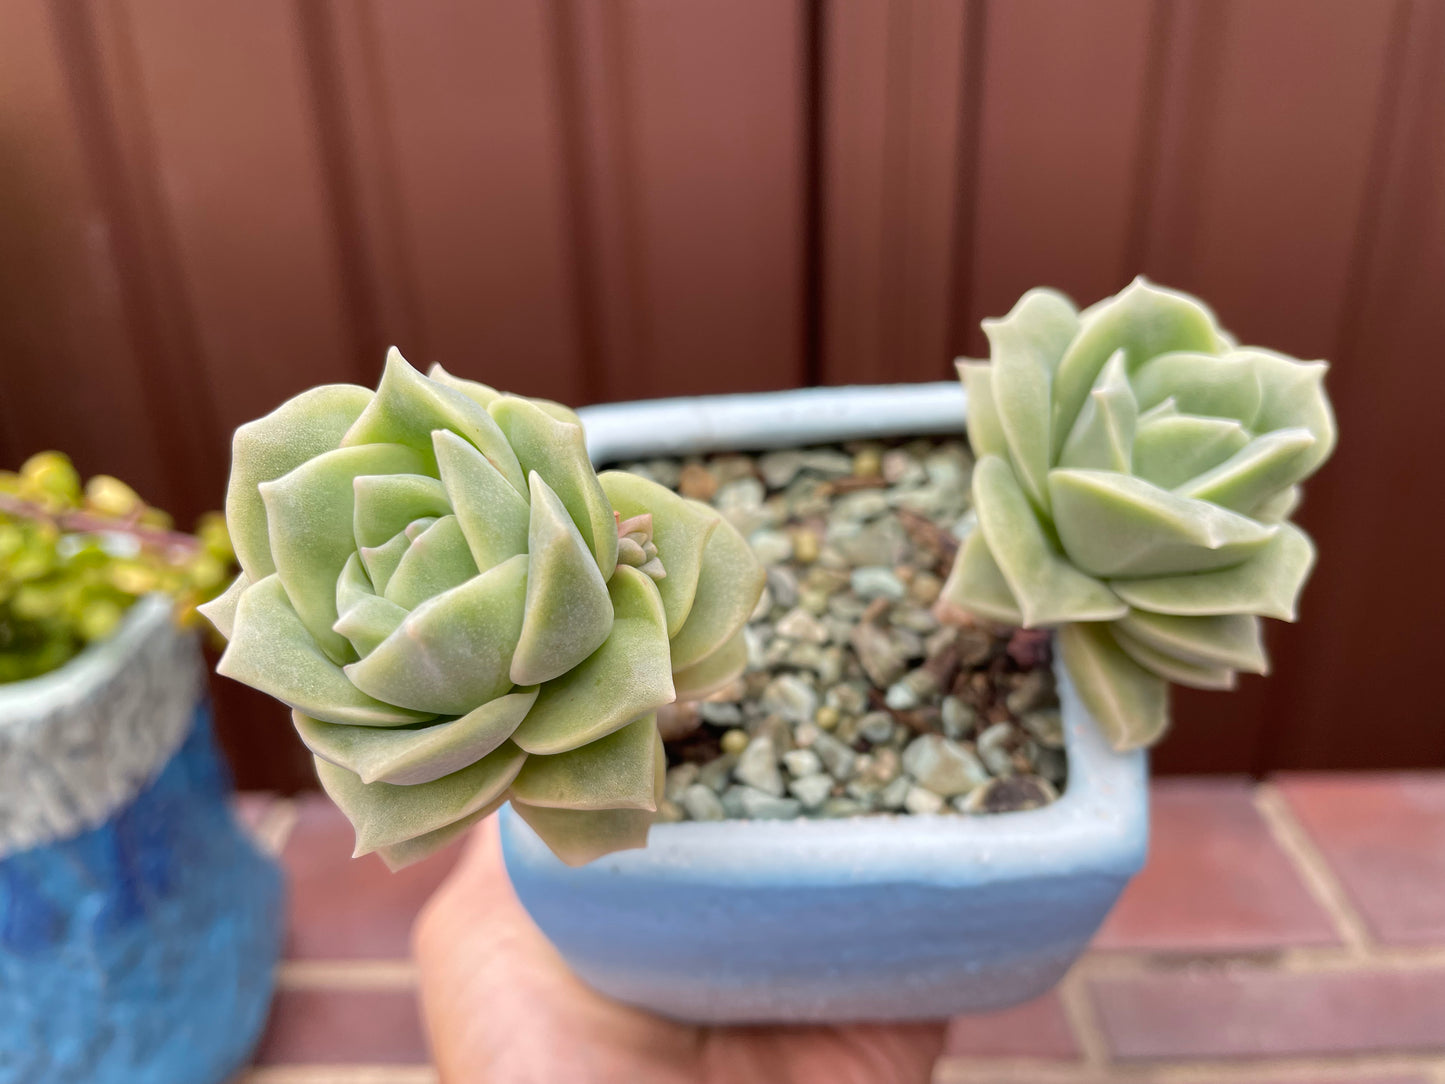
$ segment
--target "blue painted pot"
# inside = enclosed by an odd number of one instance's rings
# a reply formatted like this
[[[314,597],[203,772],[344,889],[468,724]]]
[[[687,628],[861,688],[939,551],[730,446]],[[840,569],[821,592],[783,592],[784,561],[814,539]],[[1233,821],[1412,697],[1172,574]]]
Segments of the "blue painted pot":
[[[1033,998],[1055,984],[1083,949],[1145,856],[1148,825],[1145,756],[1113,753],[1061,669],[1058,675],[1070,771],[1066,791],[1054,805],[1026,812],[971,817],[876,815],[840,820],[686,822],[654,826],[647,849],[617,853],[575,870],[562,864],[509,808],[501,813],[506,865],[521,902],[580,978],[612,997],[679,1020],[714,1024],[926,1020],[1002,1008]],[[719,449],[747,449],[962,430],[964,406],[957,383],[889,388],[847,388],[601,407],[582,412],[594,461]]]
[[[221,1084],[244,1063],[265,1022],[282,935],[282,883],[279,868],[250,842],[231,813],[229,779],[213,738],[201,659],[194,637],[174,629],[167,599],[153,598],[138,602],[117,634],[50,675],[0,688],[0,1084]]]

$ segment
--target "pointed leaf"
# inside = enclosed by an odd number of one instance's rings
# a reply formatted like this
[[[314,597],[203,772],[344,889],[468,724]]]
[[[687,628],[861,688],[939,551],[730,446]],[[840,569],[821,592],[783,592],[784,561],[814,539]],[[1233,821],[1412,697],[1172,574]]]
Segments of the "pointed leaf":
[[[1059,466],[1130,472],[1132,463],[1138,408],[1125,371],[1123,351],[1116,351],[1102,370],[1065,443],[1059,461]]]
[[[625,519],[645,514],[652,515],[653,540],[667,576],[656,584],[666,612],[668,634],[673,637],[679,632],[694,604],[707,543],[722,518],[718,513],[700,502],[685,499],[651,480],[621,471],[608,471],[599,476],[599,481],[615,512]]]
[[[1230,459],[1176,489],[1179,495],[1208,502],[1246,514],[1302,479],[1309,467],[1316,441],[1314,436],[1305,428],[1293,428],[1273,431],[1257,438]]]
[[[664,612],[654,585],[646,575],[628,566],[618,566],[608,587],[615,615],[610,634],[602,646],[579,665],[543,685],[536,703],[512,739],[529,753],[557,754],[598,739],[675,699]]]
[[[1181,415],[1171,411],[1140,421],[1135,436],[1133,474],[1164,489],[1173,489],[1225,461],[1249,443],[1250,433],[1235,419]]]
[[[683,670],[704,659],[732,637],[747,621],[756,605],[765,582],[765,570],[741,534],[724,518],[713,530],[704,548],[701,570],[692,608],[682,627],[671,641],[672,666],[675,671]],[[659,552],[665,564],[667,558]]]
[[[1150,613],[1135,610],[1117,623],[1116,633],[1125,633],[1134,640],[1186,663],[1202,667],[1222,667],[1262,674],[1269,670],[1263,644],[1259,619],[1251,615],[1234,614],[1188,617]]]
[[[1262,523],[1280,523],[1289,518],[1300,505],[1302,498],[1302,488],[1296,485],[1281,491],[1257,506],[1250,515]]]
[[[995,455],[1008,458],[1010,452],[995,398],[992,384],[993,374],[990,364],[975,362],[958,362],[957,369],[966,392],[966,421],[969,443],[976,456]]]
[[[975,529],[966,535],[940,596],[946,605],[992,621],[1018,626],[1024,625],[1024,617],[980,530]]]
[[[1104,471],[1056,470],[1050,476],[1055,528],[1070,559],[1083,570],[1104,577],[1139,577],[1206,571],[1239,564],[1263,549],[1279,530],[1208,503],[1178,496],[1138,478]]]
[[[1303,531],[1288,522],[1279,524],[1277,536],[1248,562],[1220,571],[1155,578],[1113,581],[1114,591],[1133,607],[1157,613],[1190,616],[1217,614],[1254,614],[1291,621],[1295,619],[1297,600],[1314,562],[1314,547]]]
[[[356,773],[363,783],[384,782],[400,785],[415,785],[429,782],[458,771],[490,754],[506,741],[536,699],[536,688],[504,695],[459,718],[416,729],[390,729],[336,725],[316,720],[299,713],[292,713],[295,726],[304,743],[318,757]]]
[[[1053,451],[1056,458],[1101,370],[1115,350],[1124,349],[1126,370],[1132,374],[1151,357],[1171,351],[1198,351],[1215,355],[1225,348],[1212,314],[1200,301],[1187,295],[1155,287],[1140,277],[1118,295],[1082,313],[1082,328],[1062,358],[1054,376]],[[1140,397],[1140,408],[1151,406]]]
[[[983,329],[990,343],[993,400],[1018,479],[1037,506],[1047,509],[1046,476],[1051,462],[1050,423],[1052,374],[1079,327],[1077,312],[1067,298],[1051,290],[1037,289],[1027,292],[1004,319],[983,321]]]
[[[462,715],[509,691],[513,685],[508,673],[521,625],[527,578],[527,558],[519,556],[419,605],[391,635],[365,658],[346,667],[346,674],[359,689],[397,704],[440,715]]]
[[[236,609],[241,595],[251,582],[246,574],[242,571],[224,593],[209,602],[197,607],[198,611],[214,626],[221,636],[229,640],[232,634]]]
[[[412,609],[425,600],[459,585],[477,575],[479,571],[456,516],[448,515],[431,524],[414,539],[399,563],[384,592],[386,598],[407,609]]]
[[[655,779],[660,748],[654,716],[649,714],[603,737],[569,751],[547,756],[532,755],[511,786],[511,798],[532,806],[581,810],[631,809],[656,810]]]
[[[1026,626],[1050,625],[1062,622],[1107,620],[1124,615],[1127,607],[1102,583],[1082,573],[1053,549],[1034,511],[1008,464],[997,456],[987,456],[976,464],[973,477],[973,493],[979,526],[991,554],[1021,610]]]
[[[356,829],[356,857],[434,832],[498,801],[527,759],[526,754],[510,743],[504,743],[500,748],[466,768],[423,785],[402,786],[381,782],[364,784],[356,774],[317,757],[315,763],[320,784]]]
[[[227,526],[239,562],[253,583],[277,570],[272,562],[266,512],[258,488],[260,483],[277,479],[314,457],[339,446],[342,438],[373,397],[369,389],[340,384],[315,387],[287,401],[268,415],[238,427],[233,438],[231,470],[225,504]]]
[[[1116,625],[1111,630],[1118,647],[1137,664],[1167,681],[1193,688],[1219,691],[1235,689],[1238,675],[1228,667],[1199,666],[1184,661],[1133,638]]]
[[[484,407],[490,407],[491,403],[504,394],[481,382],[455,376],[446,370],[438,363],[434,363],[428,371],[428,377],[461,392]],[[533,397],[525,397],[532,403],[557,420],[580,425],[580,420],[576,413],[564,405],[551,400]]]
[[[352,536],[355,480],[358,476],[413,471],[422,464],[414,451],[398,444],[375,444],[328,451],[310,460],[280,478],[259,485],[267,513],[272,558],[291,603],[320,646],[336,662],[350,661],[350,645],[331,629],[337,619],[335,582],[355,548]]]
[[[529,530],[528,576],[525,617],[511,666],[512,681],[524,685],[540,684],[562,675],[586,659],[606,640],[612,626],[613,610],[606,585],[592,555],[563,504],[535,470],[528,476],[531,484],[531,520]]]
[[[479,822],[498,810],[506,801],[506,794],[469,815],[433,831],[397,844],[377,848],[375,852],[393,874],[438,852],[465,833]]]
[[[746,641],[741,628],[733,637],[705,658],[673,674],[673,683],[677,700],[699,700],[733,682],[745,669],[748,658]]]
[[[336,582],[336,607],[338,614],[344,614],[363,599],[373,597],[377,594],[366,571],[359,553],[353,553],[347,560]]]
[[[488,460],[468,443],[449,431],[438,431],[434,436],[434,447],[441,479],[477,567],[485,570],[526,551],[530,510],[527,499],[515,490]]]
[[[656,814],[643,810],[615,810],[583,811],[529,806],[514,799],[511,806],[557,857],[568,866],[578,867],[613,852],[646,847],[649,830]]]
[[[353,685],[342,670],[320,650],[291,605],[277,575],[273,574],[248,587],[242,594],[236,610],[232,637],[216,671],[265,692],[307,715],[329,722],[370,726],[397,726],[431,719],[431,713],[409,710],[372,698]]]
[[[414,521],[423,518],[439,518],[452,512],[446,489],[436,478],[414,473],[379,474],[357,477],[354,484],[355,508],[352,525],[356,547],[380,547]]]
[[[334,626],[334,630],[350,642],[358,657],[365,657],[390,636],[407,617],[408,611],[395,603],[376,595],[368,595],[357,600],[341,614]]]
[[[1070,624],[1061,628],[1056,636],[1060,652],[1076,690],[1115,750],[1122,752],[1152,745],[1161,737],[1169,722],[1168,687],[1164,680],[1142,667],[1123,652],[1111,635],[1107,626],[1100,624]]]
[[[363,547],[358,552],[363,567],[377,594],[384,592],[411,543],[411,536],[404,530],[379,547]],[[422,529],[431,525],[431,520],[416,521],[425,525]]]
[[[1309,430],[1316,440],[1303,468],[1302,478],[1307,477],[1328,459],[1335,446],[1337,437],[1335,420],[1323,383],[1328,367],[1324,362],[1304,362],[1266,350],[1255,348],[1239,352],[1247,357],[1255,367],[1262,391],[1263,399],[1256,423],[1256,431],[1301,427]]]
[[[602,579],[610,579],[616,563],[617,539],[615,518],[587,454],[584,434],[581,425],[558,420],[532,401],[512,396],[503,396],[492,403],[489,409],[509,441],[524,469],[539,474],[557,496],[595,557]]]
[[[1154,358],[1140,367],[1133,377],[1133,387],[1141,408],[1147,409],[1169,398],[1174,399],[1178,410],[1184,414],[1237,420],[1248,429],[1253,425],[1261,407],[1262,391],[1254,366],[1247,360],[1235,354],[1216,356],[1205,353],[1182,352],[1165,354]]]
[[[460,391],[427,378],[410,366],[394,347],[388,353],[383,375],[374,398],[342,439],[344,447],[370,443],[402,443],[420,452],[426,460],[426,473],[436,474],[432,432],[441,429],[454,431],[477,447],[519,492],[525,492],[525,475],[505,437],[486,409]]]

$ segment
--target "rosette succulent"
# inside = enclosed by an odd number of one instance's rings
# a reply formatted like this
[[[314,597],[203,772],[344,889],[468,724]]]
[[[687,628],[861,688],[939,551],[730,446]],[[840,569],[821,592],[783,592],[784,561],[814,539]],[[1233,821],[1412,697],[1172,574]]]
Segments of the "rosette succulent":
[[[1327,459],[1335,443],[1335,425],[1323,385],[1326,365],[1234,343],[1198,299],[1137,280],[1120,294],[1080,312],[1062,294],[1031,290],[1004,319],[984,322],[992,361],[959,365],[968,398],[968,433],[978,459],[972,484],[976,528],[967,533],[942,597],[941,606],[1024,627],[1056,626],[1063,660],[1082,698],[1120,750],[1155,742],[1168,724],[1168,682],[1210,689],[1231,688],[1238,672],[1267,672],[1259,618],[1295,619],[1296,600],[1314,562],[1313,544],[1288,518],[1299,501],[1299,485]]]
[[[653,713],[678,697],[699,697],[736,676],[746,660],[740,632],[762,589],[763,571],[741,536],[714,511],[633,474],[593,472],[576,415],[558,404],[503,394],[435,368],[423,376],[392,350],[377,392],[350,385],[318,386],[236,431],[226,512],[242,574],[205,612],[229,642],[218,670],[288,703],[325,789],[356,827],[358,854],[376,851],[394,868],[424,856],[506,801],[570,864],[645,842],[665,765]]]

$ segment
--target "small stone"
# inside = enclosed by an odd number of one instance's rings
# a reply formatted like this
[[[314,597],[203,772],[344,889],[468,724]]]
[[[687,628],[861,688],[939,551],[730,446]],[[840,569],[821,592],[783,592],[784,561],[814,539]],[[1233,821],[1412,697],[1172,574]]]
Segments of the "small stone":
[[[788,721],[777,715],[768,715],[756,723],[752,731],[752,737],[764,736],[770,739],[778,756],[790,751],[795,747],[792,730]]]
[[[764,710],[794,722],[805,722],[813,720],[818,707],[818,695],[815,689],[801,677],[791,674],[784,674],[772,680],[764,691],[760,701]]]
[[[818,662],[814,669],[818,675],[820,683],[825,687],[833,686],[843,678],[847,662],[845,654],[842,648],[835,645],[823,648]]]
[[[860,719],[858,729],[859,735],[874,744],[882,744],[888,742],[893,736],[895,725],[892,717],[887,711],[877,711],[866,714]]]
[[[857,684],[835,684],[829,688],[825,696],[825,705],[845,714],[860,715],[864,713],[868,705],[866,689]]]
[[[824,448],[807,450],[802,453],[804,469],[827,478],[838,478],[847,476],[852,470],[852,457],[842,451]]]
[[[944,797],[950,797],[967,792],[989,781],[989,776],[976,754],[964,746],[940,735],[925,734],[912,741],[903,753],[903,769],[922,785]]]
[[[917,606],[906,605],[895,607],[891,620],[895,627],[905,629],[918,636],[932,635],[938,628],[937,618],[928,610]]]
[[[969,488],[969,478],[972,468],[971,460],[957,444],[936,449],[925,456],[924,466],[931,484],[945,491],[967,492]]]
[[[1047,670],[1038,669],[1024,673],[1014,688],[1007,696],[1005,702],[1009,711],[1016,716],[1020,716],[1044,704],[1054,696],[1054,685],[1052,676]]]
[[[697,729],[701,720],[698,704],[692,702],[675,701],[657,708],[655,717],[656,725],[660,736],[664,742],[682,739]]]
[[[845,786],[845,794],[871,810],[877,806],[877,794],[881,789],[881,785],[873,781],[864,779],[855,779],[848,782]]]
[[[1067,760],[1063,750],[1045,747],[1040,747],[1035,756],[1035,766],[1037,773],[1048,780],[1058,788],[1062,787],[1067,777]]]
[[[852,472],[853,476],[861,478],[875,478],[880,476],[882,472],[882,457],[881,450],[876,446],[866,446],[858,451],[853,457]]]
[[[1054,787],[1045,779],[1032,775],[1019,775],[1004,779],[996,779],[970,793],[963,804],[963,811],[971,814],[984,813],[1001,813],[1023,811],[1038,808],[1057,800],[1058,794]]]
[[[821,542],[816,532],[805,529],[793,531],[793,558],[801,564],[810,564],[817,560],[820,554]]]
[[[801,803],[793,798],[780,797],[746,786],[734,786],[724,793],[722,800],[725,809],[732,815],[748,819],[795,819],[802,811]],[[739,812],[731,813],[734,808]]]
[[[771,593],[765,583],[757,602],[749,617],[750,622],[765,620],[769,615],[773,607],[773,599]]]
[[[769,488],[782,489],[792,482],[804,466],[805,460],[804,455],[800,450],[786,449],[767,453],[759,458],[757,466]]]
[[[864,525],[846,521],[835,522],[829,529],[829,541],[853,566],[896,566],[906,557],[909,548],[906,533],[897,519],[889,517]]]
[[[879,807],[885,810],[896,811],[904,808],[907,794],[916,785],[905,775],[899,775],[880,790],[877,799]]]
[[[859,523],[868,521],[884,515],[889,511],[887,496],[875,489],[865,489],[839,498],[834,504],[831,515],[836,520]]]
[[[666,775],[665,790],[666,797],[677,802],[685,790],[696,783],[699,776],[699,765],[695,763],[682,763],[669,768]]]
[[[1020,719],[1021,726],[1043,747],[1056,750],[1064,747],[1064,731],[1061,713],[1058,708],[1047,708],[1025,714]]]
[[[896,638],[888,631],[870,622],[864,622],[855,626],[850,640],[863,669],[874,685],[880,688],[887,688],[900,678],[906,670],[907,659]]]
[[[687,815],[683,807],[670,799],[664,798],[657,803],[656,821],[660,823],[676,823],[687,819]]]
[[[721,820],[726,817],[726,811],[718,796],[711,788],[698,782],[684,789],[680,797],[680,803],[692,820],[701,821],[712,821]]]
[[[702,765],[697,778],[698,783],[720,794],[724,792],[731,782],[732,771],[737,761],[736,754],[726,753]]]
[[[798,603],[799,588],[797,576],[791,569],[775,566],[767,568],[766,575],[767,588],[773,597],[776,606],[786,610],[794,607]]]
[[[846,744],[830,734],[820,733],[809,748],[820,758],[825,769],[837,780],[845,780],[853,774],[857,756],[856,752]]]
[[[678,492],[685,497],[705,502],[711,502],[718,489],[718,480],[703,464],[689,463],[682,467],[677,485]]]
[[[754,532],[749,539],[749,543],[759,561],[766,566],[778,565],[789,560],[793,555],[793,539],[785,532],[774,530],[760,530]]]
[[[800,607],[787,612],[777,623],[775,629],[778,635],[789,639],[821,645],[828,641],[828,632],[815,615]]]
[[[898,777],[901,771],[901,757],[897,750],[888,746],[876,747],[869,757],[870,761],[866,773],[867,777],[880,785],[889,783]],[[862,765],[863,757],[859,757],[858,775],[865,775]]]
[[[908,685],[901,681],[889,686],[885,696],[885,702],[888,708],[897,711],[906,711],[920,706],[920,700],[915,691]]]
[[[829,611],[830,615],[841,621],[845,622],[850,626],[861,619],[867,608],[868,604],[851,594],[836,594],[829,598]]]
[[[910,598],[922,606],[932,606],[938,598],[941,591],[943,581],[936,575],[927,571],[920,571],[909,585],[908,593]]]
[[[834,782],[831,777],[821,774],[811,774],[794,779],[788,786],[789,793],[800,802],[804,809],[811,811],[818,809],[831,795]]]
[[[822,815],[829,818],[841,818],[861,815],[870,812],[867,806],[853,799],[845,797],[833,797],[824,802],[821,811]]]
[[[918,815],[936,814],[942,812],[945,804],[944,798],[937,793],[922,786],[915,785],[910,787],[906,793],[903,803],[904,809],[911,814]]]
[[[828,592],[810,587],[803,587],[799,593],[799,603],[802,608],[813,615],[821,615],[826,612],[829,598]]]
[[[766,491],[763,485],[758,479],[749,476],[737,479],[719,487],[713,499],[714,506],[725,513],[736,510],[749,510],[761,508]]]
[[[810,747],[821,733],[821,729],[812,723],[804,723],[796,726],[793,731],[796,747],[805,749]]]
[[[1017,743],[1016,731],[1009,722],[1000,722],[990,726],[979,734],[976,744],[978,755],[991,774],[997,777],[1012,776],[1017,771],[1013,751]]]
[[[716,726],[734,727],[740,725],[743,721],[743,712],[741,706],[735,702],[722,702],[702,701],[697,704],[698,712],[703,721]]]
[[[749,743],[749,736],[745,730],[739,729],[731,729],[724,733],[720,740],[721,747],[724,753],[739,755],[746,749]]]
[[[928,478],[926,470],[920,462],[903,449],[891,449],[882,456],[881,468],[884,479],[890,486],[910,488],[924,483]]]
[[[841,713],[837,708],[825,705],[817,710],[814,715],[813,722],[821,731],[830,731],[836,728],[841,718]]]
[[[791,776],[796,778],[819,774],[824,770],[821,760],[815,752],[806,748],[799,748],[786,753],[782,758],[784,765]]]
[[[976,726],[978,717],[976,711],[957,697],[949,696],[943,699],[941,706],[941,722],[944,735],[956,741],[969,736]]]
[[[786,791],[775,747],[770,737],[760,736],[752,739],[740,755],[733,772],[734,778],[740,782],[780,798]]]

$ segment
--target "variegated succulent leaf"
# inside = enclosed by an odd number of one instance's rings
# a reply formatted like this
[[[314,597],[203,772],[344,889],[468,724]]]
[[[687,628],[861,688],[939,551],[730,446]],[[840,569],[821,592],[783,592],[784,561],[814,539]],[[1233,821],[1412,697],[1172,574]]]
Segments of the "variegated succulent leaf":
[[[424,857],[509,799],[560,858],[574,863],[645,842],[663,761],[653,712],[685,692],[711,687],[741,670],[737,638],[762,589],[763,571],[741,537],[717,512],[634,475],[594,472],[577,415],[557,404],[508,395],[436,368],[424,376],[392,350],[377,391],[343,385],[314,388],[236,431],[226,509],[243,572],[204,612],[229,641],[218,670],[290,705],[298,733],[315,757],[320,782],[357,829],[357,854],[377,851],[394,868]]]
[[[1304,481],[1326,461],[1336,442],[1335,422],[1322,380],[1328,366],[1234,343],[1201,300],[1139,279],[1119,294],[1080,312],[1061,293],[1040,289],[1027,292],[1006,318],[984,321],[991,361],[958,366],[968,397],[969,438],[979,459],[971,483],[977,525],[966,536],[939,603],[941,617],[965,611],[990,621],[1059,629],[1061,655],[1082,698],[1120,750],[1148,746],[1168,725],[1168,682],[1204,688],[1231,688],[1238,673],[1268,670],[1259,627],[1263,616],[1291,620],[1315,556],[1308,536],[1289,520]]]

